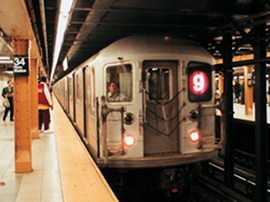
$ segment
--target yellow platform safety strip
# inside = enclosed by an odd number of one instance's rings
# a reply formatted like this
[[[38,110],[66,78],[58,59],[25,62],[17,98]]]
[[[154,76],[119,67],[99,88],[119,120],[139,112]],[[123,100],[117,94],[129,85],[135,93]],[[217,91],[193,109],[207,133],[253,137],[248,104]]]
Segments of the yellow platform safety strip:
[[[100,202],[119,201],[115,195],[112,191],[110,187],[107,183],[102,174],[96,165],[78,136],[78,135],[66,116],[56,99],[54,98],[55,101],[54,104],[53,116],[55,125],[54,127],[56,139],[58,157],[60,174],[62,188],[63,198],[64,202],[72,201],[70,202],[77,201],[83,202],[88,201]],[[66,117],[66,121],[64,118],[62,117]]]

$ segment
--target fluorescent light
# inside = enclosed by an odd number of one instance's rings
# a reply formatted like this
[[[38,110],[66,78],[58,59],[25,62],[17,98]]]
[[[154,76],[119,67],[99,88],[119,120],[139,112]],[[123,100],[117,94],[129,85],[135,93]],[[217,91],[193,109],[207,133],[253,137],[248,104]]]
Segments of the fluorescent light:
[[[61,0],[60,12],[65,16],[68,16],[71,9],[71,8],[73,1],[74,0],[65,0],[65,4],[64,2],[63,4]]]
[[[0,60],[0,64],[13,64],[13,60]]]
[[[9,74],[13,74],[15,72],[11,71],[5,71],[5,73]]]
[[[68,61],[66,56],[64,60],[63,61],[63,65],[62,63],[63,67],[63,69],[65,72],[68,68]]]
[[[10,57],[8,56],[0,56],[0,60],[10,60]]]
[[[240,75],[239,78],[240,79],[244,79],[244,76]]]
[[[56,41],[54,45],[54,51],[52,69],[50,79],[51,80],[52,80],[56,67],[56,65],[58,61],[59,56],[65,33],[68,21],[69,15],[70,10],[73,3],[73,0],[61,0],[60,6],[60,10],[58,19],[56,37]]]

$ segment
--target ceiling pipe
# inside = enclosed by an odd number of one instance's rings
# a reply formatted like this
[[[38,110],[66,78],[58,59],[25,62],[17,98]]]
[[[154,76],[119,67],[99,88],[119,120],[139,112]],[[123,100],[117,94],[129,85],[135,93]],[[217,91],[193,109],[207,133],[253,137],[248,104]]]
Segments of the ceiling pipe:
[[[50,66],[48,58],[49,57],[48,54],[48,50],[47,35],[46,25],[45,12],[44,0],[39,0],[40,10],[41,20],[42,24],[42,28],[44,40],[45,51],[46,61],[47,68],[50,67]]]
[[[38,46],[38,50],[41,57],[42,57],[43,54],[42,49],[40,38],[38,34],[38,30],[37,21],[36,17],[35,12],[32,1],[31,0],[27,0],[27,6],[29,14],[29,21],[31,22],[33,31],[34,32],[35,40]]]

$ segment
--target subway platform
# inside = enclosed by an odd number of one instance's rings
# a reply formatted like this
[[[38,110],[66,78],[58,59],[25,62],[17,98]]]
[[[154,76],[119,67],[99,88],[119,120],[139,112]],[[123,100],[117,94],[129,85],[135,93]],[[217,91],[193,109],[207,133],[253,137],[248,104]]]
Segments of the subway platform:
[[[245,112],[245,106],[244,104],[234,103],[234,117],[235,119],[239,119],[247,121],[255,122],[255,103],[253,103],[252,110],[252,115],[246,115]],[[267,123],[270,124],[270,106],[267,105]]]
[[[81,142],[69,120],[61,108],[56,99],[54,99],[54,110],[51,111],[51,117],[52,121],[50,127],[51,132],[47,133],[43,132],[39,134],[40,139],[32,139],[32,172],[28,173],[15,173],[15,154],[14,131],[14,122],[9,122],[9,116],[4,122],[2,119],[3,114],[1,114],[0,129],[0,199],[1,202],[53,202],[93,201],[96,202],[100,201],[105,202],[114,201],[118,201],[117,197],[115,196],[110,187],[88,153],[84,146]]]

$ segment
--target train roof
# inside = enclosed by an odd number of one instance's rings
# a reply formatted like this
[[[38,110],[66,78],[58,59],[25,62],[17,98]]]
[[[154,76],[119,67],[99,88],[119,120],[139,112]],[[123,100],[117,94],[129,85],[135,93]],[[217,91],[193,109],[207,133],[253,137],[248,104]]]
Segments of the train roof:
[[[70,74],[80,68],[87,66],[92,62],[96,63],[107,63],[114,62],[120,58],[123,58],[124,60],[143,59],[141,60],[148,59],[177,59],[181,58],[188,56],[192,56],[192,58],[200,58],[204,61],[214,64],[214,59],[210,53],[205,49],[201,46],[194,42],[194,41],[182,38],[173,38],[156,35],[139,35],[133,36],[126,37],[114,42],[81,64],[70,73]]]
[[[197,44],[193,41],[187,39],[179,38],[167,37],[155,35],[156,36],[150,35],[140,35],[136,36],[130,36],[119,40],[113,43],[105,48],[98,54],[97,59],[102,59],[114,57],[114,58],[128,56],[133,55],[160,54],[177,54],[190,55],[194,55],[212,58],[211,54],[206,50],[202,47]]]

